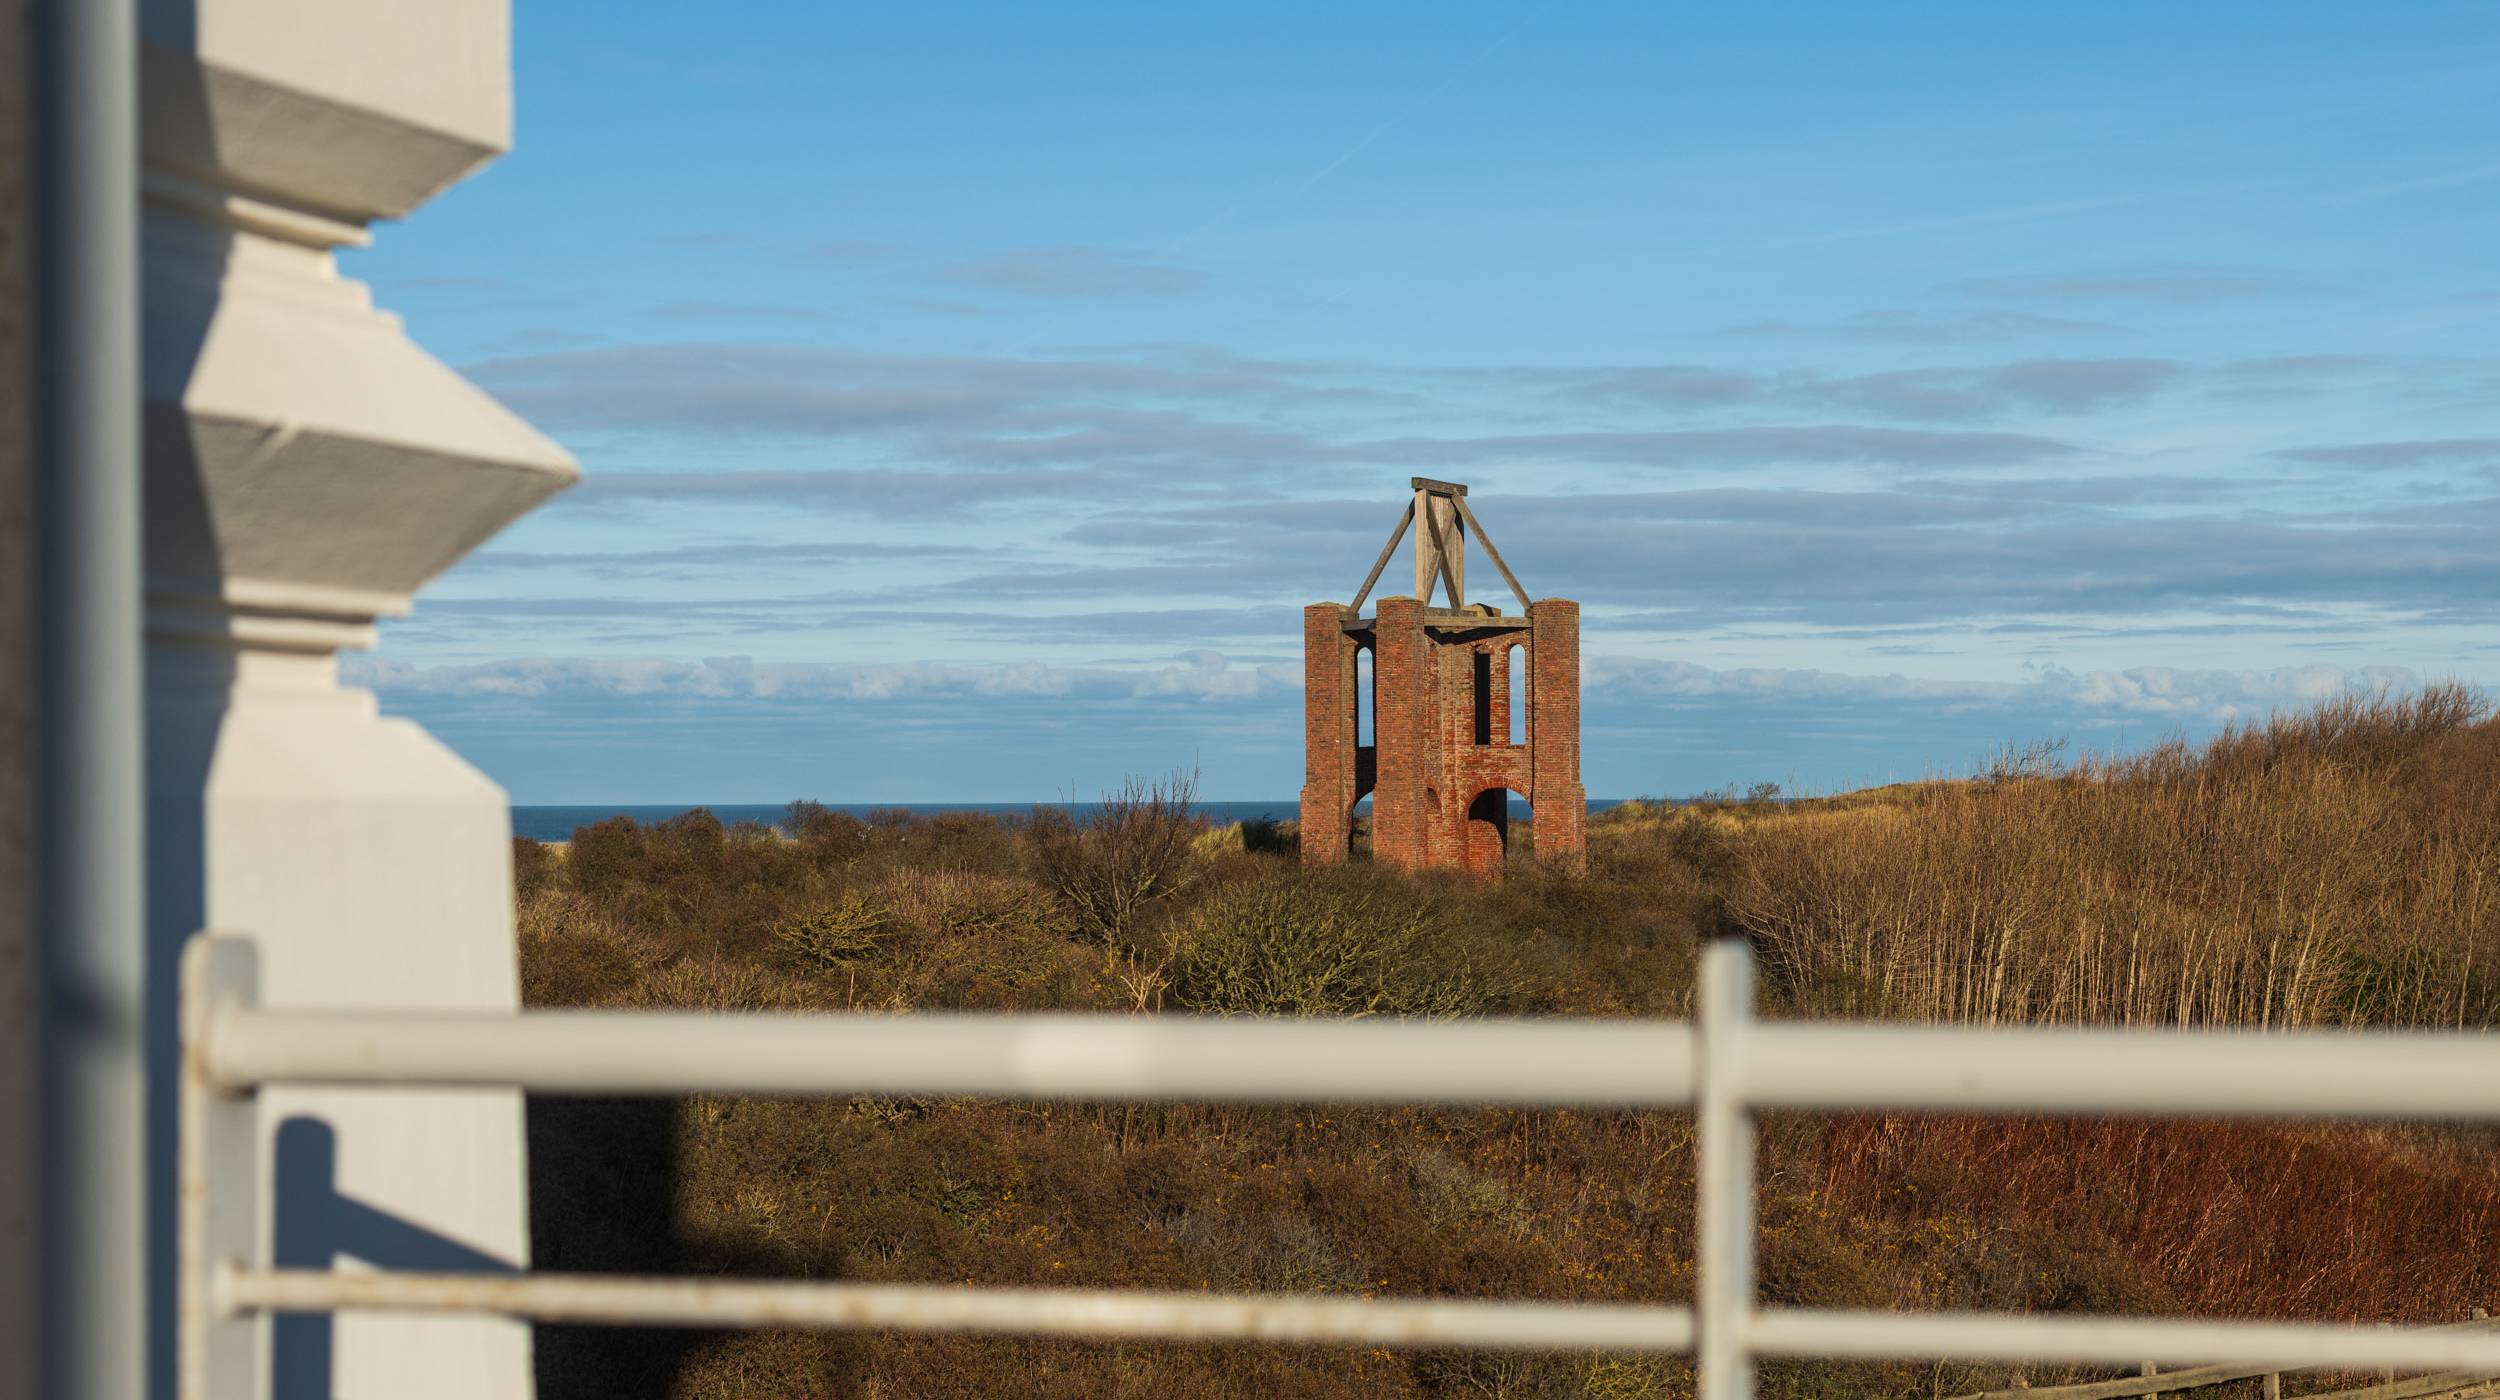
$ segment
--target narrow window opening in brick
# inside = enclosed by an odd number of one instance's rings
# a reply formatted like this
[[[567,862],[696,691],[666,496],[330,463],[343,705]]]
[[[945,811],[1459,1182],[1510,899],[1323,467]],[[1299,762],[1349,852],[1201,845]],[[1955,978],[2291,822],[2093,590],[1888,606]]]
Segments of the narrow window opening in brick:
[[[1527,670],[1526,648],[1514,645],[1507,648],[1508,692],[1508,744],[1523,747],[1527,741],[1528,714],[1531,698]]]
[[[1492,744],[1492,656],[1487,652],[1479,650],[1473,654],[1474,699],[1474,743],[1480,746]]]
[[[1376,724],[1374,712],[1374,670],[1372,649],[1366,646],[1356,648],[1355,665],[1355,742],[1358,747],[1376,743]]]

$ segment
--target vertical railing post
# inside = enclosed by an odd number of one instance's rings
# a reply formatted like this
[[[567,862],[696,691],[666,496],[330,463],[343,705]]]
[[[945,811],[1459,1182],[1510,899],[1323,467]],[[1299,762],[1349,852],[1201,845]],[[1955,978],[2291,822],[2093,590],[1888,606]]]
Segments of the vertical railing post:
[[[148,1273],[142,724],[137,7],[128,0],[44,0],[27,8],[31,110],[32,493],[33,691],[35,1081],[34,1326],[36,1387],[47,1400],[128,1400],[148,1389]]]
[[[185,946],[181,971],[182,1070],[179,1091],[177,1400],[261,1400],[266,1324],[259,1316],[234,1312],[220,1297],[220,1274],[232,1264],[255,1265],[260,1262],[258,1097],[252,1088],[234,1089],[218,1084],[211,1073],[210,1027],[214,1012],[227,1007],[249,1008],[258,1005],[259,976],[254,948],[245,940],[201,934]]]
[[[1719,939],[1706,944],[1702,953],[1696,1024],[1698,1179],[1697,1183],[1696,1364],[1698,1400],[1752,1400],[1754,1371],[1746,1340],[1754,1301],[1753,1281],[1755,1136],[1752,1114],[1744,1099],[1744,1049],[1753,1003],[1753,964],[1750,946],[1741,939]]]

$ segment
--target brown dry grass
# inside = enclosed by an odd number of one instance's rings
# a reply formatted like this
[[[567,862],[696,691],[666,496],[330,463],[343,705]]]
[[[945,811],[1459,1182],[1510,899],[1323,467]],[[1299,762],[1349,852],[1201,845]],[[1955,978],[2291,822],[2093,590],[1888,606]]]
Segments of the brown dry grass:
[[[1068,894],[1068,859],[1110,842],[981,818],[857,820],[800,809],[795,840],[698,818],[586,828],[563,857],[525,843],[519,861],[525,991],[534,1004],[823,1009],[1406,1008],[1680,1016],[1700,935],[1740,930],[1766,950],[1773,1014],[2294,1026],[2491,1024],[2492,915],[2480,894],[2500,857],[2500,732],[2472,697],[2438,691],[2415,701],[2353,701],[2185,748],[2056,768],[2034,759],[1973,783],[1911,785],[1832,800],[1624,810],[1593,822],[1593,874],[1559,881],[1522,866],[1498,889],[1363,868],[1305,876],[1276,831],[1212,833],[1171,812],[1127,839],[1189,859],[1113,928]],[[533,1104],[533,1221],[542,1266],[929,1281],[1673,1301],[1689,1296],[1690,1126],[1678,1115],[1007,1104],[961,1100]],[[2500,1299],[2500,1182],[2484,1137],[2429,1129],[1778,1116],[1764,1130],[1762,1283],[1770,1301],[1843,1306],[2025,1308],[2440,1321]],[[1683,1364],[1633,1358],[1412,1356],[1366,1351],[767,1334],[720,1336],[543,1330],[543,1394],[565,1396],[1670,1396],[1690,1393]],[[1781,1363],[1764,1369],[1766,1396],[1935,1395],[2004,1381],[2002,1369]]]
[[[1728,902],[1733,918],[1760,941],[1801,1007],[1854,1014],[1978,1024],[2046,1022],[2304,1028],[2328,1025],[2487,1026],[2500,1014],[2500,729],[2477,696],[2449,687],[2402,699],[2352,697],[2259,726],[2235,728],[2198,751],[2173,742],[2139,755],[2012,771],[1975,782],[1923,784],[1883,803],[1830,808],[1755,826]]]

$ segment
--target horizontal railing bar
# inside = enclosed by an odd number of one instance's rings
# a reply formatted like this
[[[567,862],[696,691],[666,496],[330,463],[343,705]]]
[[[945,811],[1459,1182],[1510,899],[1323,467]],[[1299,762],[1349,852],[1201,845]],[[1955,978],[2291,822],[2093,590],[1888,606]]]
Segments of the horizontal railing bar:
[[[1946,1028],[1771,1022],[1748,1033],[1745,1096],[1754,1107],[2147,1116],[2362,1117],[2412,1119],[2500,1119],[2500,1037],[2466,1033],[2034,1030]]]
[[[2149,1376],[2129,1377],[2042,1387],[2014,1387],[1962,1395],[1952,1400],[2120,1400],[2203,1387],[2287,1371],[2297,1374],[2314,1368],[2287,1368],[2272,1361],[2201,1366]],[[2438,1325],[2420,1330],[2491,1332],[2500,1329],[2500,1323],[2483,1316],[2463,1322]],[[2451,1372],[2446,1388],[2452,1389],[2482,1379],[2483,1373]],[[2311,1395],[2301,1400],[2327,1400],[2323,1395]],[[2337,1392],[2348,1397],[2359,1392]]]
[[[1321,1297],[551,1274],[517,1275],[230,1268],[219,1278],[217,1304],[226,1311],[488,1313],[536,1321],[590,1325],[906,1331],[1326,1343],[1505,1350],[1690,1351],[1692,1314],[1680,1307],[1425,1299],[1354,1299]],[[2451,1328],[2396,1329],[2338,1324],[2221,1322],[2101,1316],[1862,1312],[1776,1309],[1754,1314],[1745,1327],[1747,1349],[1763,1355],[2131,1365],[2146,1359],[2279,1369],[2325,1367],[2500,1371],[2500,1336]]]
[[[1748,1348],[1765,1355],[1864,1359],[1907,1358],[1980,1361],[2131,1365],[2146,1361],[2227,1366],[2243,1364],[2284,1371],[2311,1367],[2500,1371],[2500,1335],[2452,1328],[2393,1329],[2381,1326],[2190,1320],[2058,1314],[1900,1313],[1777,1309],[1756,1313],[1745,1330]]]
[[[1692,1044],[1685,1022],[1592,1020],[1413,1022],[1168,1016],[753,1014],[568,1011],[355,1014],[226,1010],[212,1019],[205,1048],[212,1074],[227,1088],[272,1082],[378,1085],[506,1085],[555,1094],[960,1094],[1018,1098],[1477,1103],[1532,1106],[1679,1107],[1691,1104]],[[1748,1030],[1742,1094],[1749,1107],[2066,1114],[2500,1119],[2500,1036],[2441,1034],[1981,1030],[1772,1022]]]
[[[1420,1022],[1166,1016],[773,1014],[559,1011],[508,1013],[311,1013],[228,1010],[211,1019],[204,1045],[211,1076],[225,1089],[275,1082],[345,1085],[510,1086],[542,1092],[605,1095],[727,1093],[806,1095],[887,1093],[1055,1099],[1446,1103],[1558,1106],[1668,1107],[1690,1102],[1690,1038],[1682,1022],[1595,1020]]]
[[[2438,1400],[2442,1397],[2485,1396],[2493,1394],[2491,1373],[2476,1371],[2439,1373],[2329,1392],[2311,1392],[2298,1400]]]
[[[2019,1386],[1953,1396],[1947,1400],[2127,1400],[2213,1386],[2236,1380],[2257,1378],[2278,1371],[2266,1363],[2225,1366],[2208,1366],[2142,1376],[2035,1388]]]
[[[229,1269],[218,1281],[218,1304],[229,1312],[323,1312],[486,1313],[533,1321],[590,1325],[895,1331],[1248,1341],[1516,1351],[1575,1350],[1672,1353],[1690,1350],[1690,1310],[1673,1307],[1424,1299],[1376,1299],[1095,1290],[994,1289],[959,1286],[546,1274],[517,1275]]]

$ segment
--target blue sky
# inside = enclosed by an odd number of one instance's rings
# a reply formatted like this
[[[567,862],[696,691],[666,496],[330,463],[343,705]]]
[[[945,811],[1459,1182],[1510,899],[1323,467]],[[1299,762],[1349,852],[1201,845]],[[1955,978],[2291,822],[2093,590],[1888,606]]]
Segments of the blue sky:
[[[1027,800],[1196,763],[1211,797],[1290,797],[1300,785],[1298,607],[1352,595],[1416,473],[1460,480],[1529,590],[1585,604],[1587,783],[1593,794],[1684,793],[1766,778],[1814,790],[1962,768],[2007,740],[2122,748],[2359,685],[2500,679],[2490,615],[2500,559],[2500,5],[1687,6],[743,6],[734,25],[702,6],[523,3],[516,14],[517,149],[344,262],[425,344],[571,447],[588,479],[445,575],[347,671],[530,801]]]

